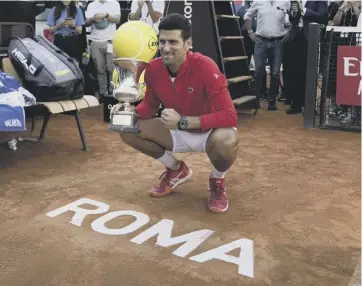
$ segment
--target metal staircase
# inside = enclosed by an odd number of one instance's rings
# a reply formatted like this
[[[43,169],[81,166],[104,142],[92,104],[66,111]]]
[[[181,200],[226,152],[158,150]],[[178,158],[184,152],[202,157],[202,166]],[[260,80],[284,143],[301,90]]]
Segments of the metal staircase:
[[[211,11],[213,12],[216,24],[215,27],[216,38],[220,40],[218,42],[219,65],[226,77],[229,84],[229,90],[234,103],[236,106],[245,105],[255,109],[255,113],[258,111],[259,103],[256,96],[251,94],[251,85],[253,78],[250,72],[248,62],[248,58],[245,51],[243,39],[239,22],[239,16],[236,16],[233,3],[232,1],[213,1],[208,3],[211,5]]]

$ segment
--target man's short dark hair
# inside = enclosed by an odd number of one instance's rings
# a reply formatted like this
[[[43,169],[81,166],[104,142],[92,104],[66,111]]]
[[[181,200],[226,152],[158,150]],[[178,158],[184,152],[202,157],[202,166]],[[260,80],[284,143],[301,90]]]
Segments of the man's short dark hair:
[[[190,21],[184,16],[180,14],[176,13],[170,13],[162,19],[159,25],[159,31],[164,30],[169,30],[167,31],[174,30],[181,30],[181,35],[184,41],[185,41],[191,37],[192,29]]]

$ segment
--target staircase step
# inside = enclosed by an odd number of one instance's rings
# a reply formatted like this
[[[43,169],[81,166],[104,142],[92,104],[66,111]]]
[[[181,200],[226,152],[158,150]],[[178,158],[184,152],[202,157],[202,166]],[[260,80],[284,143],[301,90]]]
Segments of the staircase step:
[[[216,15],[217,18],[222,18],[235,19],[239,19],[240,17],[239,16],[227,15]]]
[[[234,57],[227,57],[223,58],[223,61],[226,62],[232,61],[243,60],[248,59],[248,56],[236,56]]]
[[[240,39],[243,39],[243,36],[221,36],[219,37],[221,41],[224,40]]]
[[[251,80],[254,77],[250,76],[237,76],[239,77],[229,78],[227,80],[229,84],[231,84],[240,82],[245,81]]]
[[[236,105],[240,105],[253,100],[256,100],[256,96],[248,95],[247,96],[243,96],[239,98],[233,100],[233,103]]]

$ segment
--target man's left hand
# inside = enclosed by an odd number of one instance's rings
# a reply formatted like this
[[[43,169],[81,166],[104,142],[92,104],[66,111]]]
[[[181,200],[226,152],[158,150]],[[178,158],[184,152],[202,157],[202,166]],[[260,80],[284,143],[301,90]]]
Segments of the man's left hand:
[[[303,11],[303,8],[302,1],[293,1],[291,5],[291,10],[295,12],[302,11]]]
[[[181,118],[181,115],[177,113],[174,109],[164,109],[161,114],[161,119],[167,129],[174,130],[178,129],[178,124]]]
[[[75,27],[75,21],[73,19],[69,19],[64,21],[66,26],[73,27]]]
[[[361,1],[351,1],[351,3],[352,7],[359,8],[360,8],[361,3],[359,2]]]
[[[106,16],[106,13],[99,13],[95,14],[94,18],[96,22],[100,22],[103,21]]]

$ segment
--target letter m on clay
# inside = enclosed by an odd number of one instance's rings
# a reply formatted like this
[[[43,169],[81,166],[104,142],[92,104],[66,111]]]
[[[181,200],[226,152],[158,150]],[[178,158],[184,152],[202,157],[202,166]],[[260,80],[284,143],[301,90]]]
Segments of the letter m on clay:
[[[214,231],[206,229],[196,231],[175,237],[171,237],[174,221],[165,219],[159,222],[148,229],[141,233],[130,241],[137,244],[141,244],[153,237],[157,236],[157,240],[156,244],[163,247],[167,247],[184,243],[172,253],[180,257],[184,257],[190,253],[194,250],[200,245],[210,236],[214,233]]]

